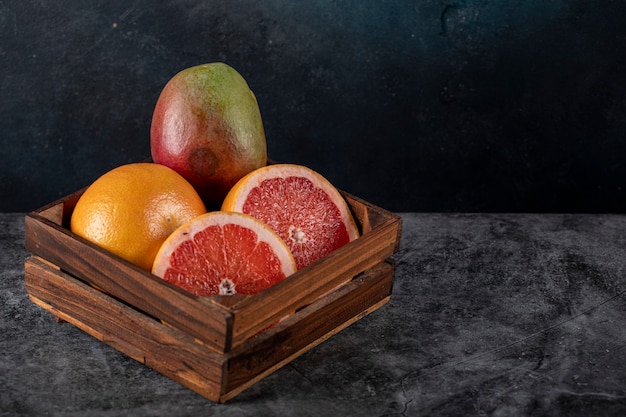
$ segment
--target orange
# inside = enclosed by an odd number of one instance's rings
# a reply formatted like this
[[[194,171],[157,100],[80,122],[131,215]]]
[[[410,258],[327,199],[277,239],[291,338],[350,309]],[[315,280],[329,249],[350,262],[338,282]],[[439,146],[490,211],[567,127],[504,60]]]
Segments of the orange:
[[[243,177],[228,193],[222,205],[222,210],[246,213],[269,225],[286,243],[292,252],[299,270],[358,237],[359,232],[346,202],[336,188],[323,176],[310,168],[293,164],[275,164],[260,168]]]
[[[205,213],[206,209],[201,199],[193,187],[181,176],[173,170],[162,165],[151,163],[132,163],[112,169],[93,182],[79,199],[72,214],[70,227],[72,232],[105,249],[147,270],[151,269],[154,258],[161,245],[174,230],[191,219]]]
[[[287,246],[269,227],[253,217],[239,213],[215,211],[195,218],[178,229],[164,242],[157,255],[153,266],[152,273],[179,287],[197,296],[242,294],[247,295],[255,294],[292,274],[296,269],[295,262]]]

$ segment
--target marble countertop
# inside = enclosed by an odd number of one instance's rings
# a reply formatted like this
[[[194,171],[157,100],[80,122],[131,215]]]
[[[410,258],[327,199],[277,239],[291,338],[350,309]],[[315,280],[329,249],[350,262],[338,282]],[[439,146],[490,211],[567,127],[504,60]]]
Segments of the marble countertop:
[[[23,263],[28,254],[24,247],[23,214],[0,214],[0,416],[26,415],[89,416],[149,415],[292,416],[515,416],[626,416],[626,301],[626,215],[527,214],[431,214],[403,213],[403,234],[396,260],[395,282],[390,302],[264,379],[225,404],[215,404],[102,343],[68,323],[57,323],[52,315],[30,302],[25,289]]]

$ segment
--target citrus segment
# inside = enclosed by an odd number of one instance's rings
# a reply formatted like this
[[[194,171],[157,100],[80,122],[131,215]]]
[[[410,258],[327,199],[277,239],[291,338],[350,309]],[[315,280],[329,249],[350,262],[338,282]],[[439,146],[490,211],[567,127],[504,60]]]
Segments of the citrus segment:
[[[239,213],[211,212],[194,219],[179,228],[164,242],[157,255],[152,270],[153,274],[197,296],[242,294],[249,295],[258,293],[295,272],[296,264],[287,246],[271,229],[253,217]]]
[[[243,177],[231,190],[223,202],[222,210],[246,213],[260,220],[269,226],[286,242],[292,253],[299,270],[358,237],[359,233],[351,213],[344,199],[335,187],[326,179],[314,170],[300,165],[290,164],[276,164],[260,168]]]
[[[175,229],[195,217],[205,213],[206,209],[200,197],[192,186],[181,176],[173,170],[162,165],[150,163],[133,163],[120,166],[105,173],[90,185],[79,199],[72,213],[70,224],[72,232],[101,247],[149,271],[155,256],[162,243]]]

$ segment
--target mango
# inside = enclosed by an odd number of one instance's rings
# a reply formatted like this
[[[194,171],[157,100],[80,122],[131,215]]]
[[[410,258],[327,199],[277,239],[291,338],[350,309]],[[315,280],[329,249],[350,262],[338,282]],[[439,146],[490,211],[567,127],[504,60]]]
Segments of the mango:
[[[267,147],[262,118],[257,100],[244,78],[234,69],[225,63],[215,62],[184,69],[170,79],[161,92],[154,109],[150,131],[150,145],[153,162],[165,165],[175,170],[190,182],[208,207],[218,207],[230,189],[237,181],[250,172],[267,164]]]

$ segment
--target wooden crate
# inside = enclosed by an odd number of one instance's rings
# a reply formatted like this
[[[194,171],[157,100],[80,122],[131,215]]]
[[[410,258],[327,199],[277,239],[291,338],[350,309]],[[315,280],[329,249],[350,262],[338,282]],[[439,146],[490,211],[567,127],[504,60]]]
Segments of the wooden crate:
[[[33,254],[25,262],[26,287],[31,300],[60,319],[69,322],[102,341],[213,401],[224,402],[285,364],[386,303],[390,298],[393,281],[393,265],[389,258],[398,248],[401,232],[401,217],[351,195],[343,193],[353,213],[362,236],[257,295],[196,297],[73,234],[68,227],[73,208],[84,189],[75,193],[28,214],[25,218],[26,249]]]

